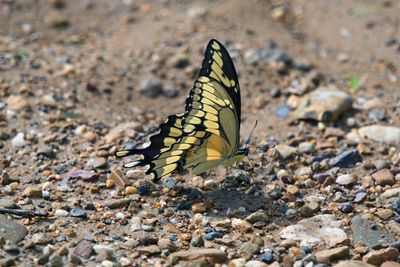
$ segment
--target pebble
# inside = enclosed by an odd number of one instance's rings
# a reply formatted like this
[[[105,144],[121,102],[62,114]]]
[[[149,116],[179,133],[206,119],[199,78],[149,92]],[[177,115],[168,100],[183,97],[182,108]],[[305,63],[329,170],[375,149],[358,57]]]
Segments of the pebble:
[[[360,192],[356,194],[354,201],[355,203],[359,203],[363,202],[366,198],[367,197],[367,193],[364,192]]]
[[[157,245],[161,248],[159,249],[163,250],[165,249],[171,251],[169,252],[173,252],[177,250],[177,247],[174,242],[169,239],[163,238],[161,239],[159,239]]]
[[[300,190],[297,186],[293,185],[288,185],[286,189],[287,192],[291,194],[296,195],[298,194]]]
[[[136,187],[132,186],[127,186],[124,191],[125,195],[128,196],[133,195],[138,193],[138,189]]]
[[[17,208],[17,206],[12,199],[8,198],[1,198],[0,201],[0,207],[3,208],[9,209],[13,209]]]
[[[355,164],[362,161],[362,159],[357,150],[353,149],[348,150],[344,151],[337,156],[330,160],[329,163],[330,166],[334,166],[342,168],[349,168],[355,166]]]
[[[8,219],[3,216],[0,216],[0,229],[2,229],[0,232],[0,239],[7,240],[11,242],[12,243],[17,243],[24,239],[28,232],[27,228],[14,220]],[[1,246],[1,241],[0,244]]]
[[[29,186],[24,190],[23,194],[24,196],[32,198],[41,198],[42,196],[42,191],[41,189],[34,186]]]
[[[261,261],[255,260],[251,260],[249,261],[245,264],[245,267],[267,267],[269,266]]]
[[[43,233],[37,233],[33,234],[30,240],[35,244],[40,245],[44,245],[49,243],[53,240],[50,237]]]
[[[376,214],[379,218],[386,221],[387,220],[391,218],[394,214],[394,212],[390,209],[381,209],[377,211]]]
[[[11,141],[11,145],[14,147],[18,148],[23,147],[29,144],[29,142],[25,140],[25,134],[21,132],[18,132]]]
[[[81,169],[75,169],[65,174],[65,177],[68,179],[74,180],[79,179],[86,181],[93,181],[98,178],[99,175],[93,171],[79,170]]]
[[[233,218],[231,223],[232,227],[233,228],[239,230],[241,232],[245,232],[249,231],[252,227],[252,225],[248,222],[244,220],[236,218]]]
[[[265,212],[261,211],[256,211],[258,212],[255,212],[246,217],[246,220],[253,224],[259,222],[265,222],[269,221],[269,217]]]
[[[373,160],[373,164],[378,171],[384,169],[390,168],[390,162],[386,160],[379,159],[374,161]]]
[[[146,232],[150,232],[154,231],[154,226],[152,225],[142,225],[141,228]]]
[[[100,157],[96,158],[89,159],[86,165],[90,168],[96,169],[99,168],[105,168],[108,164],[106,158]]]
[[[158,96],[162,93],[163,89],[162,83],[161,82],[159,78],[154,75],[150,74],[143,79],[142,80],[139,85],[139,92],[144,95],[150,98],[153,98]]]
[[[87,216],[87,215],[86,211],[82,209],[77,207],[73,207],[70,211],[69,213],[71,217],[86,218]]]
[[[340,209],[342,212],[347,214],[352,212],[354,208],[352,204],[353,203],[348,202],[346,202],[340,205]]]
[[[83,240],[76,246],[73,253],[85,259],[89,259],[94,252],[92,243],[88,241],[84,240]]]
[[[381,195],[382,198],[389,198],[396,197],[400,197],[400,187],[396,188],[392,188],[384,191]]]
[[[267,251],[259,255],[259,259],[263,262],[269,264],[270,264],[274,261],[274,257],[272,253],[269,251]]]
[[[69,214],[69,212],[65,210],[61,209],[57,209],[54,214],[55,217],[67,217]]]
[[[260,250],[260,246],[251,242],[246,242],[242,244],[238,251],[239,254],[242,255],[244,254],[245,255],[248,257],[252,257],[253,255],[258,254]]]
[[[337,89],[334,85],[331,85],[327,87],[320,87],[313,91],[301,97],[297,107],[293,114],[293,119],[301,119],[321,121],[336,121],[339,117],[341,115],[350,110],[353,102],[352,98],[346,93]],[[327,102],[330,105],[326,105]]]
[[[202,249],[192,249],[185,251],[180,251],[172,253],[169,257],[169,260],[170,264],[174,265],[178,263],[180,261],[195,261],[207,259],[208,264],[222,263],[226,262],[227,258],[227,257],[226,253],[221,250],[217,249],[206,249],[200,248]]]
[[[390,170],[388,169],[382,169],[373,174],[372,177],[376,182],[378,184],[382,186],[389,185],[393,185],[395,181],[394,177]]]
[[[275,113],[278,118],[285,119],[289,117],[291,110],[291,109],[287,104],[283,104],[283,105],[278,106]]]
[[[208,232],[204,237],[205,240],[210,241],[211,241],[217,238],[222,238],[223,236],[223,234],[217,231],[211,230],[213,231]]]
[[[307,142],[303,142],[298,145],[298,149],[300,153],[312,153],[316,151],[315,145],[313,143]]]
[[[331,249],[316,252],[315,257],[316,255],[316,260],[317,262],[326,263],[331,263],[340,260],[344,259],[350,256],[350,251],[348,246],[344,246]]]
[[[358,179],[354,176],[350,174],[345,174],[337,177],[335,182],[341,185],[349,185],[354,184],[357,180]]]
[[[399,143],[400,141],[400,128],[392,126],[374,125],[369,125],[371,126],[366,126],[359,129],[358,128],[358,133],[360,137],[365,138],[379,142],[394,143]]]
[[[234,259],[229,262],[228,266],[231,267],[245,267],[246,261],[246,259],[242,258],[237,258],[239,259]]]
[[[12,110],[17,111],[25,110],[30,108],[30,104],[28,100],[22,96],[20,95],[10,95],[6,100],[6,104],[8,108]]]
[[[43,156],[48,158],[53,159],[56,157],[56,154],[50,146],[44,145],[45,146],[40,146],[38,149],[37,154],[38,156],[43,155]]]
[[[192,209],[191,207],[193,213],[201,213],[205,212],[205,211],[207,208],[205,204],[203,203],[196,203],[192,205]]]
[[[165,179],[163,183],[163,185],[167,188],[172,189],[174,188],[176,184],[175,180],[171,177],[169,177]]]
[[[276,145],[275,148],[278,152],[280,156],[284,159],[287,159],[293,156],[294,155],[298,152],[297,148],[291,146],[285,145]]]
[[[150,190],[148,185],[147,184],[143,184],[138,187],[138,191],[141,196],[148,195],[150,194]]]
[[[379,266],[383,263],[387,261],[397,261],[398,255],[399,257],[399,252],[396,248],[390,247],[387,248],[379,250],[375,250],[371,251],[370,252],[363,256],[363,261],[370,264],[377,266]]]
[[[195,247],[200,247],[204,246],[204,241],[202,237],[200,236],[193,236],[191,241],[191,245]]]

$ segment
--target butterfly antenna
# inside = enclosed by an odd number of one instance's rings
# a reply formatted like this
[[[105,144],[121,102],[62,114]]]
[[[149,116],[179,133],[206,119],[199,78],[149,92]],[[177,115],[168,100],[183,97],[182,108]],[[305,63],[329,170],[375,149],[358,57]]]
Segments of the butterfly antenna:
[[[258,119],[257,121],[256,119],[255,124],[249,136],[248,143],[249,146],[251,140],[252,134],[253,134],[256,127],[258,123]]]

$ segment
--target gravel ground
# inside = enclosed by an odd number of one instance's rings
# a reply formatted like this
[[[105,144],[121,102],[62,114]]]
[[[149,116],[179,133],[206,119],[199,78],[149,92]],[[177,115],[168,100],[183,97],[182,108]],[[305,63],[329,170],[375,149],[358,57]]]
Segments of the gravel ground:
[[[9,0],[0,2],[0,131],[1,165],[0,218],[0,266],[228,266],[232,267],[279,266],[315,267],[336,266],[369,266],[398,267],[400,260],[400,5],[399,1],[333,1],[329,0],[307,1],[142,1],[70,0],[29,1]],[[237,167],[216,169],[200,176],[184,173],[168,177],[156,184],[149,180],[141,169],[121,169],[123,160],[115,160],[114,152],[123,145],[144,144],[167,115],[183,112],[183,104],[200,67],[205,46],[210,38],[216,38],[226,45],[238,70],[242,93],[242,138],[251,144],[250,161],[246,159]],[[250,142],[247,137],[257,119],[258,125]]]

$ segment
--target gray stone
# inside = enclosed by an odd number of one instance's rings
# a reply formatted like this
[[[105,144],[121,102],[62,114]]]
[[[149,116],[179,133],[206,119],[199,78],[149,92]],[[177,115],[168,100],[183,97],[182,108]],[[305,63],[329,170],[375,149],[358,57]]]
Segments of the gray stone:
[[[22,225],[12,220],[7,219],[4,215],[0,215],[0,237],[2,237],[6,240],[8,240],[13,243],[17,243],[22,240],[24,239],[28,232],[28,230]]]
[[[149,75],[143,79],[139,86],[139,92],[144,95],[148,97],[153,98],[158,96],[162,93],[163,89],[162,83],[161,82],[159,78],[154,75],[150,74],[152,75]]]
[[[376,169],[379,170],[387,168],[390,168],[390,161],[381,159],[379,159],[374,161],[373,162],[373,163]]]
[[[337,89],[337,88],[333,86],[327,87],[320,87],[313,91],[303,96],[299,101],[297,109],[293,113],[294,119],[309,119],[319,121],[336,121],[340,115],[351,109],[352,105],[352,98],[346,93]]]
[[[388,245],[396,241],[396,238],[385,229],[380,226],[374,222],[367,219],[362,218],[362,216],[358,215],[352,219],[351,224],[351,229],[353,233],[353,243],[361,243],[370,248],[375,248],[383,246]]]
[[[357,203],[363,202],[366,198],[367,197],[367,193],[363,192],[358,192],[360,193],[357,193],[355,197],[354,202]]]
[[[63,267],[64,265],[62,259],[62,257],[56,254],[52,256],[51,257],[49,261],[49,266],[54,267]]]
[[[4,197],[0,199],[0,207],[8,209],[15,209],[17,207],[13,200],[9,198]]]
[[[291,146],[285,145],[276,145],[275,148],[283,159],[286,159],[291,157],[297,153],[298,152],[296,148]]]
[[[359,129],[358,132],[359,136],[362,138],[370,139],[379,142],[395,143],[399,143],[400,141],[400,128],[392,126],[374,125],[369,125],[371,126],[366,126]]]
[[[299,144],[298,148],[300,153],[311,153],[315,151],[316,149],[315,150],[315,145],[313,143],[307,142],[303,142]]]
[[[241,247],[240,247],[238,252],[239,254],[243,254],[250,257],[254,255],[254,254],[258,254],[260,251],[260,246],[251,242],[247,242],[243,243]]]
[[[44,233],[36,233],[32,235],[31,240],[34,244],[41,245],[47,244],[51,242],[52,240],[51,238]]]
[[[246,220],[250,222],[250,223],[263,222],[267,222],[268,220],[268,216],[265,212],[261,211],[258,211],[253,213],[248,216],[247,216]]]

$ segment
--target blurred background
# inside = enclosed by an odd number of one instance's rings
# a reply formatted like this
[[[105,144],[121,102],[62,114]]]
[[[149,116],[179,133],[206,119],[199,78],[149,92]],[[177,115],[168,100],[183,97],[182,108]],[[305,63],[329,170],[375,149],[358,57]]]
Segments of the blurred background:
[[[183,111],[182,104],[192,85],[200,66],[205,47],[209,39],[215,38],[226,44],[240,76],[244,124],[253,125],[256,118],[261,120],[257,132],[264,131],[282,121],[277,116],[269,116],[264,121],[260,118],[268,114],[275,114],[280,106],[286,103],[288,95],[301,95],[323,83],[333,82],[337,88],[348,91],[350,82],[350,93],[365,97],[382,96],[398,97],[400,50],[400,3],[396,1],[329,1],[282,1],[136,1],[132,0],[110,1],[70,1],[60,0],[38,1],[16,1],[8,0],[0,3],[0,39],[2,80],[18,85],[10,90],[17,90],[23,82],[20,71],[26,67],[37,81],[28,88],[36,96],[40,91],[53,90],[60,95],[69,93],[71,98],[77,98],[85,108],[82,112],[94,119],[104,118],[108,121],[124,121],[138,114],[137,110],[157,116]],[[281,107],[280,111],[286,113],[287,107]],[[291,86],[304,88],[287,89]]]

